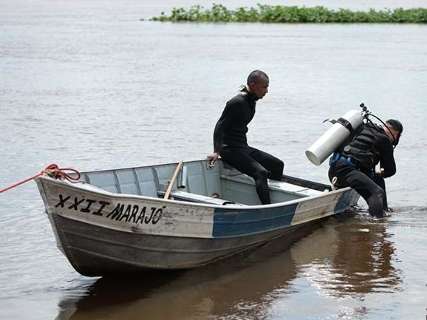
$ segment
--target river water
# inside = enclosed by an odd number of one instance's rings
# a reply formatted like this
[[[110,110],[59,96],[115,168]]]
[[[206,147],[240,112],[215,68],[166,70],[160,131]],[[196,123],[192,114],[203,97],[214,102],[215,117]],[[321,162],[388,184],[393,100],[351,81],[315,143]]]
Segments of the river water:
[[[0,129],[2,153],[0,164],[0,188],[36,173],[52,162],[82,170],[106,169],[201,158],[212,151],[212,131],[226,100],[233,96],[251,69],[262,69],[270,75],[270,92],[259,104],[248,137],[250,143],[283,159],[286,173],[311,179],[326,182],[327,165],[315,167],[305,159],[304,151],[327,127],[321,120],[339,116],[363,102],[382,118],[399,118],[406,129],[395,152],[399,172],[387,181],[389,201],[395,212],[382,221],[372,221],[363,210],[356,216],[341,220],[331,219],[285,251],[280,244],[271,244],[248,256],[237,257],[225,263],[202,269],[165,275],[141,275],[140,279],[88,279],[75,272],[58,250],[35,184],[30,183],[0,195],[0,319],[425,319],[427,312],[427,279],[425,275],[427,236],[426,170],[427,72],[427,26],[421,25],[177,24],[140,21],[177,6],[190,6],[192,1],[157,1],[62,0],[2,1],[0,5]],[[331,1],[291,1],[287,3],[358,9],[426,6],[425,1]],[[253,4],[248,1],[229,1],[229,7]],[[210,1],[198,1],[208,7]]]

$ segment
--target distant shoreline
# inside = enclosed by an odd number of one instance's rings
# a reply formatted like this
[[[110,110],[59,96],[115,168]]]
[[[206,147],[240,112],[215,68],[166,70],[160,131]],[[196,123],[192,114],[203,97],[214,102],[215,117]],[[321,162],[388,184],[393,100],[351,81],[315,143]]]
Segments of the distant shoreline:
[[[160,16],[154,17],[150,19],[151,21],[170,22],[250,22],[273,23],[404,23],[423,24],[427,23],[427,8],[422,8],[404,9],[402,8],[392,9],[360,11],[345,9],[339,9],[335,10],[326,8],[322,6],[313,7],[283,6],[263,5],[259,4],[255,7],[242,7],[232,10],[220,4],[213,4],[211,8],[207,9],[198,5],[193,6],[188,9],[182,8],[173,8],[169,15],[162,12]]]

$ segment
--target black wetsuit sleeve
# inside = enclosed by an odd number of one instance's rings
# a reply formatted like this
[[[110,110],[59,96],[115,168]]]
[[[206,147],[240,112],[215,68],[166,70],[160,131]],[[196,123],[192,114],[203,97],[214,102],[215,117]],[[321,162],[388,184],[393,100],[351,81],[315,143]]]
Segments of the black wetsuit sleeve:
[[[213,140],[214,144],[214,152],[220,152],[223,146],[224,142],[223,140],[225,132],[229,130],[233,123],[237,115],[239,109],[236,102],[232,100],[227,102],[223,112],[215,127],[214,132]]]
[[[385,178],[392,176],[396,173],[396,166],[393,153],[394,151],[393,147],[391,143],[388,139],[389,138],[383,137],[385,138],[380,141],[380,152],[381,156],[380,161],[380,166],[384,169],[383,176]]]

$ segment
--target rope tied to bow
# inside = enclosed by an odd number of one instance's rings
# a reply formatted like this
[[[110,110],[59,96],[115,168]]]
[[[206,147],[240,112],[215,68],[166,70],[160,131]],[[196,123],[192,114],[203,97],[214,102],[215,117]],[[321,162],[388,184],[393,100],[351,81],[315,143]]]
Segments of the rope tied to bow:
[[[80,178],[80,172],[74,169],[70,168],[61,168],[56,164],[50,164],[40,172],[33,176],[23,180],[17,182],[3,189],[0,189],[0,193],[10,190],[18,186],[28,182],[35,179],[40,176],[45,175],[55,179],[62,180],[66,180],[73,183],[78,182]]]

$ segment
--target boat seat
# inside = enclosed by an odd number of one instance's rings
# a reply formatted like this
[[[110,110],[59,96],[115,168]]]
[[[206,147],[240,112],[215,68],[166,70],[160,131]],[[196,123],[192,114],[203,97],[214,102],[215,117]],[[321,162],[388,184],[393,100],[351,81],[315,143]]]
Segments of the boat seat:
[[[270,189],[273,190],[286,191],[284,192],[294,193],[307,196],[311,196],[320,194],[324,191],[315,190],[313,189],[300,186],[281,181],[273,180],[269,180],[268,183]]]
[[[300,186],[291,184],[286,182],[268,179],[268,185],[270,190],[274,190],[284,192],[301,196],[310,196],[317,195],[323,193],[320,191]],[[221,179],[227,180],[235,182],[247,184],[254,185],[253,179],[246,175],[241,174],[239,175],[230,176],[226,175],[221,175]]]
[[[171,196],[176,200],[181,200],[191,202],[210,204],[221,205],[233,205],[244,206],[243,204],[237,203],[230,201],[218,198],[192,193],[187,192],[183,191],[176,190],[171,192]],[[158,195],[160,196],[164,196],[165,192],[163,191],[158,191]]]

